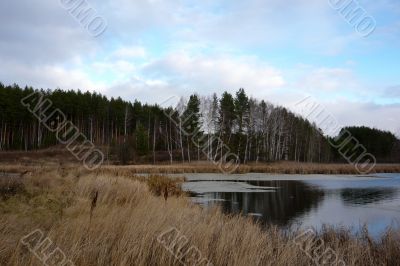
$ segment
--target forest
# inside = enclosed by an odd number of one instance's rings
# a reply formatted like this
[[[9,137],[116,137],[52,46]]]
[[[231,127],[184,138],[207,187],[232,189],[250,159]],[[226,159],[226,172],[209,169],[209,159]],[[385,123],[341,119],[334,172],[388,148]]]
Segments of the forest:
[[[342,156],[330,143],[334,138],[325,136],[316,125],[283,107],[262,100],[258,100],[248,96],[244,89],[239,89],[234,95],[226,92],[219,96],[216,94],[205,96],[194,94],[187,99],[181,98],[176,107],[162,107],[156,104],[152,105],[135,100],[134,102],[125,101],[119,97],[110,99],[103,95],[96,93],[68,90],[37,90],[31,87],[22,88],[17,85],[6,86],[0,83],[0,151],[16,150],[27,151],[48,148],[59,144],[55,133],[48,130],[21,103],[21,99],[35,92],[39,92],[57,108],[92,142],[105,153],[108,160],[122,164],[134,163],[179,162],[188,162],[202,160],[217,160],[229,154],[236,154],[241,163],[280,161],[284,160],[302,162],[344,162]],[[365,127],[347,127],[346,129],[372,154],[376,157],[378,162],[400,162],[400,142],[392,133]]]

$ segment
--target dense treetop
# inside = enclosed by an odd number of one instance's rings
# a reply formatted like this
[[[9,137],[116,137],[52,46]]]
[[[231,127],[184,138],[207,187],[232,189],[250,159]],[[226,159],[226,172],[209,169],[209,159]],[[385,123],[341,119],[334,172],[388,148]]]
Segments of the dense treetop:
[[[107,151],[109,158],[123,162],[212,160],[220,158],[229,152],[237,154],[241,162],[289,160],[311,162],[323,162],[344,161],[338,150],[332,147],[328,138],[319,132],[318,128],[307,120],[291,112],[285,108],[249,97],[243,89],[239,89],[234,96],[226,91],[219,97],[215,94],[207,96],[191,95],[188,100],[182,99],[177,107],[162,108],[157,105],[144,104],[138,101],[131,102],[123,100],[119,97],[110,99],[98,93],[56,89],[56,90],[40,90],[44,97],[51,100],[55,108],[59,108],[74,125],[92,142]],[[21,99],[36,91],[30,87],[21,88],[17,85],[5,86],[0,83],[0,150],[32,150],[50,147],[58,143],[55,133],[48,131],[21,103]],[[372,154],[381,162],[399,161],[399,141],[392,133],[365,127],[348,127],[347,130]],[[358,147],[354,144],[347,143],[348,148]]]

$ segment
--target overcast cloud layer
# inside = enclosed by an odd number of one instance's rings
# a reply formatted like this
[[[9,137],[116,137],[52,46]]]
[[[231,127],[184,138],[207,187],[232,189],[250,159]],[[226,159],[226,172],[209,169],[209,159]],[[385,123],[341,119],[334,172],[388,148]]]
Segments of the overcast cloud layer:
[[[365,125],[400,132],[400,51],[400,4],[399,0],[359,1],[360,5],[377,21],[376,30],[368,37],[361,37],[326,0],[260,0],[236,1],[126,0],[86,1],[109,23],[106,31],[95,39],[61,6],[61,0],[2,0],[0,6],[0,80],[4,84],[16,83],[22,86],[28,85],[41,88],[96,90],[108,96],[120,96],[127,100],[137,99],[151,103],[162,102],[172,95],[187,96],[194,92],[201,94],[221,93],[225,90],[233,92],[242,87],[253,97],[290,107],[308,95],[315,97],[343,125]]]

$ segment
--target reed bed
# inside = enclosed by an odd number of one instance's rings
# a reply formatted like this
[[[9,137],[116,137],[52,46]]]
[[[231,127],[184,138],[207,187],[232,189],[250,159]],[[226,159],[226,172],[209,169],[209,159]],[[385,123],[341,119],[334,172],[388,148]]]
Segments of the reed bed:
[[[60,148],[29,152],[0,152],[0,172],[20,172],[24,170],[35,171],[42,169],[58,167],[64,169],[68,169],[80,163],[67,152],[69,151]],[[355,166],[347,163],[309,163],[289,161],[281,161],[277,162],[267,162],[240,164],[232,173],[238,174],[253,173],[292,174],[359,174]],[[208,161],[194,161],[190,163],[175,162],[171,164],[167,162],[159,162],[156,164],[126,165],[115,165],[108,161],[105,161],[102,167],[95,171],[99,174],[120,174],[124,176],[128,175],[143,174],[170,174],[193,173],[221,173],[222,171],[218,164]],[[400,173],[400,163],[394,164],[383,164],[377,163],[370,173]]]
[[[36,229],[40,229],[53,242],[52,247],[59,247],[75,265],[180,265],[195,265],[189,256],[182,256],[178,260],[157,238],[173,227],[188,241],[174,251],[184,254],[191,248],[196,248],[204,259],[199,265],[205,265],[209,262],[215,265],[308,265],[313,264],[314,255],[324,249],[332,248],[339,259],[343,260],[347,265],[398,265],[400,261],[400,231],[390,230],[378,240],[372,240],[367,231],[355,236],[348,229],[327,227],[316,234],[313,240],[323,240],[323,247],[305,241],[299,243],[297,236],[301,234],[301,230],[285,231],[273,226],[263,227],[250,218],[237,215],[225,215],[217,208],[205,210],[194,204],[178,190],[181,180],[170,180],[166,177],[160,176],[145,177],[130,174],[89,172],[80,168],[63,169],[59,168],[47,169],[35,171],[22,177],[23,188],[12,195],[0,200],[0,265],[41,265],[40,260],[19,241],[22,237]],[[169,197],[165,197],[165,186],[169,193]]]
[[[348,164],[331,164],[309,163],[302,163],[285,161],[285,162],[241,164],[233,173],[237,174],[254,173],[290,174],[359,174],[354,165]],[[106,165],[97,171],[104,173],[123,172],[128,172],[134,174],[146,173],[161,174],[200,173],[222,173],[221,169],[217,165],[210,162],[196,162],[190,163],[164,165],[138,165],[120,166]],[[372,173],[400,173],[400,164],[377,164],[371,172]]]

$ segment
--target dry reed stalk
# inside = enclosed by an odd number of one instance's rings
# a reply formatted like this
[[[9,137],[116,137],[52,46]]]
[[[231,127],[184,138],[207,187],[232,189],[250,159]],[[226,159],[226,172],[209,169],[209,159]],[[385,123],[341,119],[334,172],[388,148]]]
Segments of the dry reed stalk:
[[[90,213],[90,219],[89,224],[91,224],[91,223],[93,212],[96,206],[98,197],[98,191],[96,190],[97,191],[93,191],[92,196],[91,204]]]
[[[21,237],[38,228],[42,229],[51,240],[77,265],[178,265],[178,260],[156,240],[159,235],[172,227],[177,228],[187,240],[187,244],[181,247],[181,252],[186,252],[192,246],[196,247],[202,255],[216,265],[309,265],[313,262],[292,242],[299,231],[284,231],[274,226],[262,227],[250,218],[237,215],[225,215],[217,208],[206,210],[194,205],[186,198],[169,193],[168,204],[161,204],[166,201],[161,195],[157,196],[151,191],[146,180],[135,176],[124,177],[108,172],[103,174],[86,172],[82,170],[70,170],[65,177],[55,169],[54,171],[42,170],[24,178],[24,185],[28,193],[20,194],[6,201],[0,201],[0,265],[37,265],[39,262],[36,257],[18,244]],[[398,265],[400,260],[400,230],[390,230],[380,239],[372,241],[367,231],[365,236],[355,235],[346,230],[327,227],[318,233],[317,237],[323,239],[326,247],[330,247],[349,265]],[[55,199],[64,198],[62,191],[71,191],[66,195],[72,199],[66,205],[64,214],[61,218],[54,207]],[[91,203],[91,214],[93,218],[89,227],[87,225],[87,205]],[[155,187],[165,182],[161,177],[154,177]],[[311,245],[309,250],[312,254],[317,251]],[[189,258],[182,257],[183,263],[189,262]]]

